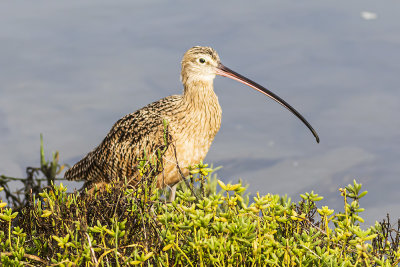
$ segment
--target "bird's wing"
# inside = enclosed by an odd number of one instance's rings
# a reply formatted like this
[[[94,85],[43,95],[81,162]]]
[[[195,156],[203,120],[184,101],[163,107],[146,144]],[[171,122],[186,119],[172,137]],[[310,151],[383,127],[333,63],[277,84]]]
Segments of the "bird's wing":
[[[174,109],[170,104],[178,100],[176,96],[171,96],[153,103],[133,113],[126,115],[115,123],[108,134],[98,147],[89,153],[81,160],[65,173],[65,178],[71,180],[83,180],[97,182],[109,182],[114,179],[119,178],[129,178],[135,174],[137,162],[152,153],[158,148],[164,144],[165,130],[164,120],[167,119],[170,109]]]

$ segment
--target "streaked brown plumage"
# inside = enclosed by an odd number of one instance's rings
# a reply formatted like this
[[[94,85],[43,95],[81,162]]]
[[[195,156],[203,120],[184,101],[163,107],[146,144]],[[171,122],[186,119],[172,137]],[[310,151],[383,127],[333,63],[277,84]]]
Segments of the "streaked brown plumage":
[[[108,183],[117,178],[126,179],[135,181],[138,175],[136,165],[139,159],[143,159],[144,153],[151,154],[157,148],[164,145],[164,120],[168,122],[168,130],[171,145],[163,156],[163,175],[157,176],[157,186],[160,188],[177,183],[182,178],[176,166],[177,162],[184,175],[188,175],[188,166],[196,164],[204,159],[215,136],[220,129],[221,121],[221,108],[213,88],[213,81],[216,75],[226,76],[248,85],[270,97],[287,108],[305,123],[319,142],[317,134],[302,116],[288,104],[270,91],[222,65],[215,50],[209,47],[193,47],[186,52],[182,61],[181,79],[184,86],[184,93],[180,95],[175,95],[164,98],[122,118],[114,124],[110,131],[101,144],[88,154],[65,173],[65,178],[72,180],[86,180],[86,188],[99,183]]]

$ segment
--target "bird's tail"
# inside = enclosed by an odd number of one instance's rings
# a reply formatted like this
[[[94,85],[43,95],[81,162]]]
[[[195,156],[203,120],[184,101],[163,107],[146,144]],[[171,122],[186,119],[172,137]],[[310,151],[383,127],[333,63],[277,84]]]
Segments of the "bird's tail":
[[[92,153],[94,152],[90,152],[89,154],[78,162],[72,167],[65,172],[64,178],[68,180],[92,180],[91,174],[93,171],[93,164]]]

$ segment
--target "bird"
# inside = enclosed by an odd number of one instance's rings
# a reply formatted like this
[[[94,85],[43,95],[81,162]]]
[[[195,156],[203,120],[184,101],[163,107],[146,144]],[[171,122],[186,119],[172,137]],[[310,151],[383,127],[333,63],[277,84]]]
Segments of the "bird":
[[[300,113],[281,98],[266,88],[223,65],[216,51],[212,47],[195,46],[186,51],[181,62],[181,81],[183,85],[183,93],[179,95],[173,95],[165,97],[119,119],[113,126],[102,142],[72,167],[66,171],[64,178],[71,180],[85,180],[83,188],[95,188],[103,186],[118,179],[126,179],[132,185],[141,180],[138,170],[138,163],[147,155],[155,154],[157,150],[163,150],[162,161],[162,170],[156,176],[155,181],[157,188],[172,187],[189,175],[189,167],[199,163],[204,159],[214,139],[220,128],[222,111],[213,84],[214,79],[217,75],[227,77],[242,83],[264,94],[286,108],[305,124],[319,144],[319,136],[310,124]],[[166,147],[166,143],[173,144]]]

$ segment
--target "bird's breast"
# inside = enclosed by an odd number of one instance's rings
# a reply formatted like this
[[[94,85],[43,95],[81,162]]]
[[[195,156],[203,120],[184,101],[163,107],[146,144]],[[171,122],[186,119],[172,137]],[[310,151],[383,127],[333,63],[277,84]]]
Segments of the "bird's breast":
[[[215,136],[218,132],[220,128],[222,111],[217,98],[215,102],[199,105],[194,107],[190,105],[179,110],[182,112],[176,113],[174,117],[169,118],[170,125],[169,129],[171,132],[173,142],[176,149],[176,156],[181,167],[185,168],[198,163],[205,158],[208,151]]]

